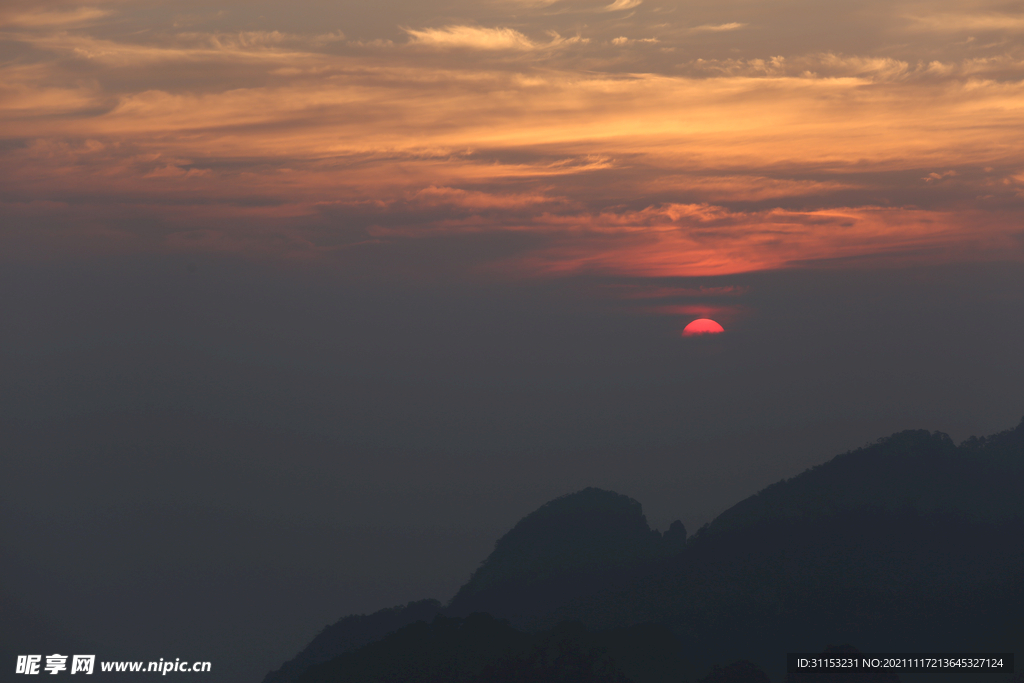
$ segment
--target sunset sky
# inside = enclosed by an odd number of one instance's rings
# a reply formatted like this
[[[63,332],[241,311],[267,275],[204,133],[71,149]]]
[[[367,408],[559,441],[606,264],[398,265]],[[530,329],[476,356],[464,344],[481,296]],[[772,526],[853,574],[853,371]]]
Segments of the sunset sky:
[[[466,253],[450,266],[488,276],[531,278],[586,272],[654,276],[727,274],[839,259],[893,259],[925,262],[1021,258],[1024,193],[1024,84],[1023,16],[1019,3],[963,2],[896,3],[583,1],[400,3],[118,1],[80,4],[8,1],[0,12],[0,121],[3,127],[2,209],[7,217],[2,243],[8,255],[215,252],[289,260],[350,260],[375,247],[466,236],[471,244],[502,233],[520,237],[498,252]]]
[[[1024,3],[977,0],[827,2],[820,0],[489,0],[95,1],[7,0],[0,5],[0,443],[12,466],[0,485],[3,599],[76,638],[137,659],[208,653],[228,682],[255,683],[338,617],[427,597],[448,600],[508,527],[550,498],[593,485],[638,498],[655,528],[680,517],[690,531],[764,486],[899,429],[944,430],[958,440],[1012,427],[1024,408]],[[714,318],[724,334],[682,336],[695,318]]]

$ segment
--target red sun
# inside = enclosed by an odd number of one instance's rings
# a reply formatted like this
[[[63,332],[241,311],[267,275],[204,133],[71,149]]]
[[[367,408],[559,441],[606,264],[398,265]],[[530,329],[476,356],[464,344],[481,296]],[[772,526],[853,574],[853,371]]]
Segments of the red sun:
[[[717,334],[724,332],[724,328],[720,324],[713,320],[705,318],[700,318],[689,323],[684,329],[682,335],[685,336],[691,336]]]

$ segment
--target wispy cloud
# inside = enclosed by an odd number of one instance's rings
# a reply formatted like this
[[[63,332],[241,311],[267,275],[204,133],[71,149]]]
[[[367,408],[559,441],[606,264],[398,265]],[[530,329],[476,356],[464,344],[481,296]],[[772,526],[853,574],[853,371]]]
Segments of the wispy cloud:
[[[39,10],[8,14],[0,13],[0,26],[34,28],[57,28],[78,26],[94,22],[113,14],[110,10],[86,7],[82,7],[72,10],[65,11],[53,10]]]
[[[490,2],[478,17],[438,27],[402,29],[404,38],[345,25],[351,40],[330,24],[228,30],[224,15],[180,29],[149,30],[124,0],[115,14],[86,9],[6,12],[4,35],[23,56],[0,63],[0,213],[34,226],[48,216],[90,246],[117,242],[119,248],[237,249],[323,256],[339,245],[448,236],[511,235],[518,246],[476,265],[531,276],[597,271],[648,276],[735,272],[829,259],[901,253],[1017,255],[1022,195],[1024,58],[1016,48],[949,47],[953,41],[911,31],[901,37],[928,42],[927,48],[855,52],[827,49],[777,51],[777,44],[758,47],[772,20],[755,12],[746,23],[649,25],[624,13],[578,28],[595,4],[563,1],[551,12]],[[756,25],[744,54],[733,53],[733,31]],[[665,50],[695,31],[685,62]],[[603,8],[626,11],[640,3],[620,0]],[[19,239],[30,241],[39,233],[26,229]]]
[[[709,24],[697,26],[690,29],[691,32],[722,32],[731,31],[746,27],[747,23],[731,22],[715,25]]]
[[[958,175],[955,170],[949,170],[942,172],[933,172],[924,177],[925,182],[932,183],[939,182]]]
[[[609,12],[632,9],[642,4],[642,0],[615,0],[614,2],[602,8],[602,12]]]
[[[621,46],[635,43],[650,44],[655,44],[661,41],[657,38],[653,38],[631,39],[624,36],[620,36],[611,40],[612,45]]]
[[[647,299],[700,299],[727,296],[737,296],[749,292],[749,287],[731,285],[719,286],[702,286],[695,288],[657,286],[645,283],[641,284],[632,283],[626,284],[613,283],[604,285],[603,289],[611,293],[617,298],[626,300]]]
[[[523,51],[536,49],[540,46],[518,31],[510,28],[486,28],[470,26],[447,26],[442,28],[432,29],[404,29],[411,39],[411,43],[438,48],[466,48],[480,50],[519,50]]]
[[[547,7],[559,1],[557,0],[503,0],[511,5],[519,7],[535,8],[542,7]]]
[[[798,262],[872,256],[883,258],[892,253],[905,254],[928,246],[928,257],[958,258],[957,251],[962,248],[961,227],[968,217],[946,213],[872,207],[799,212],[777,210],[749,213],[702,205],[651,207],[639,212],[609,213],[578,218],[601,227],[600,238],[586,240],[560,240],[543,250],[521,257],[507,267],[551,276],[583,272],[645,277],[703,276],[780,268]],[[1005,232],[982,229],[972,247],[1010,246],[1011,239]]]
[[[993,31],[1011,31],[1016,32],[1024,30],[1024,14],[1010,14],[991,12],[980,13],[939,13],[924,15],[914,15],[907,17],[912,21],[915,29],[940,32]]]

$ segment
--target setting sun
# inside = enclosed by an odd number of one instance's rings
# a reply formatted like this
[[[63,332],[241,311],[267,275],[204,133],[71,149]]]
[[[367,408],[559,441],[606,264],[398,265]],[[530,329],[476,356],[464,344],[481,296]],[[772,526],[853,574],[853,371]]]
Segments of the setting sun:
[[[693,321],[684,328],[682,336],[693,336],[714,334],[718,334],[724,332],[724,328],[720,324],[713,320],[705,318],[701,318]]]

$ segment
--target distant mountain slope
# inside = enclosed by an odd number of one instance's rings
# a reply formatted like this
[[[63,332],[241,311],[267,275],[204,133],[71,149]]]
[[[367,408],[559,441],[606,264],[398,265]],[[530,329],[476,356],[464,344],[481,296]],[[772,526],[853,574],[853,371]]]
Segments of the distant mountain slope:
[[[848,643],[863,651],[1024,651],[1024,468],[1024,420],[1014,429],[956,445],[943,433],[904,431],[771,486],[730,508],[688,540],[680,524],[662,536],[649,528],[637,501],[609,491],[589,489],[555,499],[526,517],[496,543],[495,549],[444,612],[450,617],[483,610],[513,622],[506,627],[541,634],[568,620],[610,634],[652,623],[669,627],[678,640],[676,655],[689,662],[697,676],[718,676],[712,666],[749,659],[776,680],[784,678],[784,654],[789,651],[817,652],[837,643]],[[417,647],[409,630],[401,647]],[[362,680],[327,676],[316,681]]]
[[[869,446],[842,455],[786,481],[781,481],[742,501],[723,513],[710,524],[708,532],[717,532],[774,519],[823,516],[846,510],[874,508],[893,511],[913,509],[921,513],[946,513],[975,521],[993,521],[1024,517],[1024,498],[1021,487],[1024,476],[1024,423],[1023,419],[1016,428],[982,439],[974,438],[957,447],[947,435],[920,430],[900,432]]]
[[[440,602],[428,599],[378,611],[370,615],[354,615],[343,618],[334,624],[326,627],[294,658],[286,662],[277,670],[270,673],[263,679],[263,683],[291,683],[309,668],[327,661],[382,638],[388,634],[408,625],[420,621],[430,621],[443,610]]]
[[[556,608],[541,624],[576,618],[595,628],[652,621],[671,625],[699,667],[743,658],[760,663],[775,677],[780,676],[776,652],[817,651],[832,643],[850,643],[865,651],[928,651],[1016,649],[1024,644],[1024,530],[1024,420],[1018,428],[956,446],[942,433],[904,432],[836,458],[787,481],[778,483],[733,507],[691,537],[684,552]]]
[[[586,594],[603,585],[609,573],[640,564],[660,555],[680,552],[685,544],[686,530],[677,520],[664,535],[649,528],[640,503],[622,494],[590,488],[552,500],[526,517],[496,543],[495,549],[445,609],[437,601],[424,601],[367,615],[349,616],[324,629],[301,653],[265,678],[263,683],[291,683],[309,668],[376,640],[395,630],[418,621],[430,622],[438,613],[463,617],[475,612],[490,611],[526,624],[574,596]]]
[[[403,628],[370,645],[312,668],[299,678],[299,683],[564,683],[676,683],[688,674],[684,662],[677,656],[678,644],[666,628],[640,627],[595,633],[578,624],[566,623],[544,632],[530,634],[518,630],[505,622],[480,612],[464,618],[437,617],[431,624],[420,622]]]
[[[528,623],[531,616],[550,610],[551,604],[588,590],[595,581],[600,584],[608,573],[620,572],[663,555],[681,551],[685,542],[685,530],[678,520],[664,535],[649,527],[640,503],[624,495],[595,488],[588,488],[550,501],[525,517],[497,542],[493,551],[451,601],[447,612],[459,615],[480,611],[499,613],[517,623]]]
[[[536,582],[561,574],[585,571],[650,555],[663,539],[659,533],[650,529],[640,503],[626,496],[594,488],[587,489],[552,500],[526,516],[496,543],[494,550],[458,593],[455,599],[505,584],[527,581]]]

